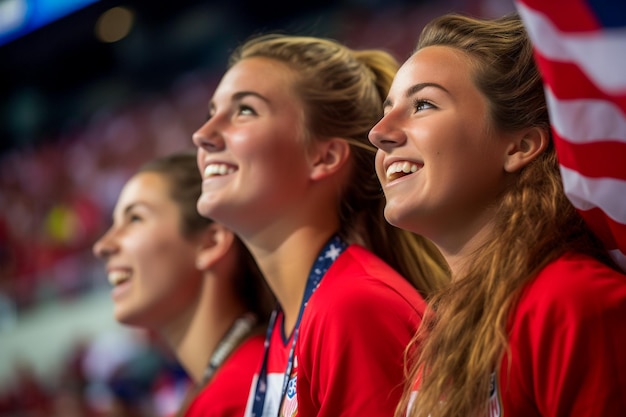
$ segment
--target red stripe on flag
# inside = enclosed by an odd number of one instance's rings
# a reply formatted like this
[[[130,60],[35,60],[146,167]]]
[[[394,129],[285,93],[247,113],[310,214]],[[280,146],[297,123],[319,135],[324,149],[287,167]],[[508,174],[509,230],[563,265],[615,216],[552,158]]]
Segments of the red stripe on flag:
[[[594,208],[587,211],[579,210],[580,214],[591,228],[604,244],[607,250],[617,249],[618,245],[623,248],[626,247],[626,225],[614,221],[598,208]]]
[[[553,137],[559,160],[559,163],[565,167],[575,171],[586,177],[595,178],[614,178],[626,181],[626,161],[623,159],[626,154],[626,142],[608,141],[579,144],[568,142],[559,136],[553,131]]]
[[[554,0],[550,1],[544,0],[523,0],[522,3],[535,10],[541,11],[541,13],[549,15],[552,22],[560,31],[571,32],[594,31],[602,27],[585,0]]]
[[[554,95],[560,99],[577,99],[586,98],[599,99],[613,103],[620,108],[626,113],[626,94],[609,94],[602,91],[589,80],[579,67],[572,63],[568,63],[551,61],[543,56],[539,53],[535,52],[537,63],[542,73],[543,80],[545,84],[549,85]],[[622,68],[615,68],[616,71],[626,71]]]

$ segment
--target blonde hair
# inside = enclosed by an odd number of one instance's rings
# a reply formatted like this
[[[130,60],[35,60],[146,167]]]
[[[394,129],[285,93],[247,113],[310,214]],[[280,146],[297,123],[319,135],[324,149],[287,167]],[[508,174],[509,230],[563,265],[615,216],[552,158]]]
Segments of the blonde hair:
[[[486,416],[492,374],[499,371],[508,350],[506,326],[521,291],[547,263],[569,250],[588,253],[610,264],[601,244],[589,230],[564,194],[555,151],[551,140],[548,149],[519,172],[515,181],[500,197],[492,236],[475,254],[466,271],[443,290],[434,295],[421,329],[413,340],[411,346],[421,345],[421,351],[411,358],[410,375],[404,396],[396,411],[396,416],[404,416],[415,381],[419,380],[418,392],[410,411],[411,417]],[[449,14],[433,20],[423,30],[417,49],[433,45],[446,45],[465,52],[473,62],[472,73],[474,83],[489,101],[489,117],[496,131],[511,132],[528,127],[538,127],[550,134],[548,114],[540,75],[533,59],[532,47],[520,19],[515,14],[492,20],[482,20],[454,14]]]
[[[387,223],[383,215],[385,200],[374,169],[375,148],[368,141],[368,131],[382,116],[382,104],[399,65],[392,55],[382,50],[353,50],[333,40],[314,37],[267,34],[252,38],[235,50],[230,59],[231,66],[243,59],[254,57],[263,57],[278,61],[290,67],[296,76],[295,89],[304,104],[305,135],[308,140],[322,140],[333,137],[343,137],[350,145],[353,160],[351,178],[345,186],[340,200],[339,215],[341,227],[340,233],[346,240],[361,242],[406,277],[425,296],[442,286],[449,276],[443,266],[445,262],[434,245],[420,236],[399,229]]]

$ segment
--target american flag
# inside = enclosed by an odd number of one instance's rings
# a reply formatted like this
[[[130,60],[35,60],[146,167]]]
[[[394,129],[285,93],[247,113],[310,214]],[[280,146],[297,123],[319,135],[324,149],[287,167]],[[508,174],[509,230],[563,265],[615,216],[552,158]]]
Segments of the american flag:
[[[516,0],[515,4],[534,45],[536,59],[543,77],[555,143],[567,196],[604,243],[615,261],[626,271],[626,0]]]

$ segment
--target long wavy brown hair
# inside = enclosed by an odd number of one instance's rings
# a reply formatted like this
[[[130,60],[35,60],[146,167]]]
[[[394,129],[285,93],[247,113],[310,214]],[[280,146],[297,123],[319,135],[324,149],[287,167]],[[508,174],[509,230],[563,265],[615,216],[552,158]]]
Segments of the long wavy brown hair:
[[[449,276],[445,262],[438,249],[429,241],[418,235],[397,228],[386,222],[383,215],[385,200],[383,192],[375,172],[374,162],[376,150],[369,141],[368,134],[373,125],[381,118],[383,113],[382,104],[399,65],[396,59],[388,52],[381,50],[354,50],[334,40],[314,37],[273,34],[254,36],[232,53],[230,60],[231,66],[243,59],[253,57],[263,57],[279,61],[291,68],[296,76],[295,88],[305,107],[306,140],[323,140],[334,137],[341,137],[350,144],[353,172],[339,199],[340,233],[347,241],[362,243],[403,275],[426,297],[449,281]]]
[[[554,146],[551,139],[547,149],[518,173],[515,181],[499,198],[492,236],[476,252],[461,276],[454,276],[451,284],[431,297],[430,308],[421,328],[411,344],[421,344],[421,351],[408,358],[409,376],[404,396],[396,411],[396,416],[405,416],[415,383],[419,380],[418,392],[408,414],[412,417],[431,417],[486,416],[491,378],[507,360],[507,323],[522,290],[544,266],[566,251],[584,252],[612,265],[601,245],[587,227],[564,193]],[[450,13],[434,20],[424,27],[416,50],[433,45],[444,45],[463,51],[472,61],[472,80],[488,101],[491,124],[499,132],[513,132],[530,127],[538,127],[550,134],[549,120],[541,77],[534,62],[532,48],[520,18],[514,14],[491,20],[477,19]]]

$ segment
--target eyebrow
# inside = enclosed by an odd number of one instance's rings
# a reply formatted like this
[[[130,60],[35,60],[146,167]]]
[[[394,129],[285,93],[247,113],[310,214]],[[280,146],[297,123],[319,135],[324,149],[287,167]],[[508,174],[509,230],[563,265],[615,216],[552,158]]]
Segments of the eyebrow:
[[[140,202],[133,202],[125,207],[122,213],[124,215],[131,211],[137,206],[143,204]]]
[[[245,97],[248,96],[253,96],[258,98],[264,101],[269,104],[269,100],[264,96],[256,92],[252,91],[241,91],[232,95],[232,97],[233,101],[240,100]]]
[[[449,91],[441,85],[436,83],[430,82],[423,83],[419,83],[414,85],[407,89],[406,93],[404,95],[405,98],[409,98],[425,88],[430,87],[437,88],[449,94]],[[390,106],[394,103],[388,98],[383,102],[383,108]]]
[[[138,201],[139,202],[134,202],[125,206],[119,215],[123,217],[127,216],[129,212],[130,212],[136,207],[143,204],[142,202]],[[116,210],[114,210],[111,214],[112,221],[115,221],[115,217],[118,215]]]
[[[136,207],[142,203],[138,201],[136,201],[124,207],[124,210],[122,210],[122,216],[126,216],[129,213]]]
[[[145,207],[150,210],[150,205],[145,202],[141,201],[136,201],[126,206],[122,212],[122,215],[125,216],[137,207]]]
[[[270,101],[264,96],[256,92],[252,91],[239,91],[241,92],[234,93],[231,98],[232,101],[238,101],[248,96],[253,96],[258,98],[270,105]],[[211,113],[215,108],[215,104],[212,99],[209,104],[209,108],[207,120],[209,118]]]

